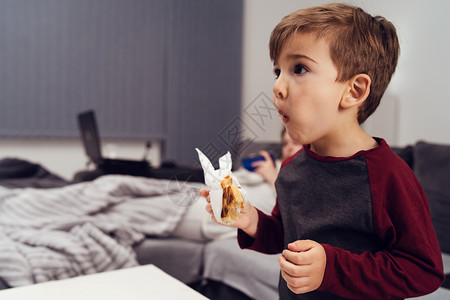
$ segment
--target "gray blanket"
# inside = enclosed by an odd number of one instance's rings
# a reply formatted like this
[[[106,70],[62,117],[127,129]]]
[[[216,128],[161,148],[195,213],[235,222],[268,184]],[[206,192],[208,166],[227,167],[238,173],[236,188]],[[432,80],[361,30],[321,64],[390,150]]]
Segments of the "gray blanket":
[[[192,199],[192,195],[197,193],[193,187],[180,185],[164,180],[117,175],[101,177],[94,181],[81,183],[53,189],[9,189],[0,187],[0,276],[12,287],[133,266],[138,265],[132,246],[147,236],[167,236],[172,232],[186,211],[187,206],[183,201]]]

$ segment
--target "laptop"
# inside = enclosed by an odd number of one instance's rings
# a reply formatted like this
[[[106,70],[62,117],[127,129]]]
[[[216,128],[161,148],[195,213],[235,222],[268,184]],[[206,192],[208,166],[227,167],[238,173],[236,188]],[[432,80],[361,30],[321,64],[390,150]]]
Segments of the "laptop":
[[[150,169],[150,163],[146,160],[137,160],[115,159],[104,158],[102,155],[101,146],[101,141],[98,130],[95,113],[94,111],[90,110],[78,114],[78,122],[81,138],[84,146],[85,152],[91,162],[95,164],[96,168],[106,174],[121,174],[141,176],[146,176]]]

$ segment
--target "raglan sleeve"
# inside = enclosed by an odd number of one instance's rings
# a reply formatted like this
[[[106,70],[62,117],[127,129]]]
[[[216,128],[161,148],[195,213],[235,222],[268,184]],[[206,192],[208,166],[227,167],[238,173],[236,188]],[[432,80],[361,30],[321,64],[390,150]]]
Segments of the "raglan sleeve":
[[[280,215],[280,211],[277,202],[270,216],[257,209],[258,215],[258,222],[256,236],[253,238],[248,235],[243,231],[239,229],[238,232],[238,240],[239,246],[243,249],[249,249],[268,254],[280,253],[283,249],[283,227]]]
[[[442,258],[437,238],[432,225],[427,198],[422,188],[413,173],[408,169],[402,173],[390,174],[386,176],[377,176],[381,179],[371,178],[371,185],[374,225],[377,236],[381,239],[383,246],[381,250],[373,253],[368,251],[356,254],[324,244],[327,262],[324,278],[318,290],[327,291],[348,298],[363,298],[370,294],[371,299],[385,299],[414,297],[430,293],[439,288],[444,279]]]

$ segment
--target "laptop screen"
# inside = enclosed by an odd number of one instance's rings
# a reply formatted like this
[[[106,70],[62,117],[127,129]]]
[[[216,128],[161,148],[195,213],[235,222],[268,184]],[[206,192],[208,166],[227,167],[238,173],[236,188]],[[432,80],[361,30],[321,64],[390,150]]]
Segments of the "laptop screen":
[[[102,161],[101,147],[99,137],[97,125],[94,111],[88,111],[78,114],[78,122],[80,133],[82,139],[86,154],[91,160],[93,163],[97,164]]]

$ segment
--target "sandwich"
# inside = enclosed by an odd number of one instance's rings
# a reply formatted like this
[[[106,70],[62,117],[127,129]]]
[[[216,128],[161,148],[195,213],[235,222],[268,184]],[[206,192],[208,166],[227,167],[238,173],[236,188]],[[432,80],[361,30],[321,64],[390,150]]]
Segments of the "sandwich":
[[[240,212],[240,209],[243,209],[244,200],[239,190],[240,187],[233,185],[232,179],[228,174],[221,182],[221,186],[223,190],[222,208],[221,217],[222,221],[226,224],[230,224],[235,223]]]

